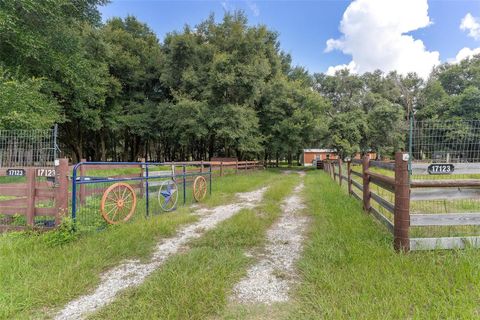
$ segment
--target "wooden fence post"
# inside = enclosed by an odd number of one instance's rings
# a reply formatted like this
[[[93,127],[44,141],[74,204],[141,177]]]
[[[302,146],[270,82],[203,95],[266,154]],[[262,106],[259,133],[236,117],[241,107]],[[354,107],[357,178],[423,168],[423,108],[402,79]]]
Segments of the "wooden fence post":
[[[342,186],[342,161],[339,157],[338,163],[339,171],[338,169],[339,173],[338,173],[339,175],[339,185]]]
[[[395,197],[394,220],[394,247],[396,251],[409,251],[410,249],[409,229],[410,223],[410,214],[409,210],[410,206],[410,192],[408,168],[408,153],[398,152],[395,155]]]
[[[79,199],[80,205],[85,205],[86,201],[86,187],[84,184],[80,184],[79,189]],[[85,166],[81,165],[79,169],[79,171],[80,177],[84,177],[86,174]],[[85,162],[88,160],[84,159],[81,159],[80,162]]]
[[[68,159],[64,158],[59,160],[59,165],[56,169],[56,171],[58,186],[55,193],[55,206],[56,210],[55,225],[58,226],[61,222],[62,217],[67,214],[68,208],[68,182],[69,184],[68,178],[69,174]],[[72,197],[76,196],[72,194]]]
[[[27,192],[26,196],[27,196],[26,218],[26,222],[28,226],[32,226],[32,228],[34,224],[35,208],[35,168],[27,168],[26,170],[27,186]]]
[[[200,171],[200,173],[203,173],[204,167],[204,162],[205,161],[201,160]]]
[[[332,177],[335,182],[336,182],[335,167],[335,161],[332,161]]]
[[[350,196],[352,192],[351,171],[351,161],[348,161],[347,164],[347,177],[348,189],[348,193]]]
[[[142,179],[141,181],[140,179],[140,189],[139,198],[143,198],[145,191],[145,183],[146,181]],[[144,165],[140,164],[140,177],[142,177],[143,178],[145,171]],[[147,159],[141,157],[140,162],[146,162],[145,160]]]
[[[364,155],[362,164],[363,182],[363,208],[367,214],[370,210],[371,206],[370,201],[370,181],[368,173],[369,165],[370,160],[368,155]]]
[[[331,175],[333,180],[336,181],[335,172],[335,163],[333,160],[331,163]]]
[[[236,165],[235,174],[238,174],[238,160],[236,160]]]
[[[221,161],[220,164],[220,176],[223,176],[223,161]]]

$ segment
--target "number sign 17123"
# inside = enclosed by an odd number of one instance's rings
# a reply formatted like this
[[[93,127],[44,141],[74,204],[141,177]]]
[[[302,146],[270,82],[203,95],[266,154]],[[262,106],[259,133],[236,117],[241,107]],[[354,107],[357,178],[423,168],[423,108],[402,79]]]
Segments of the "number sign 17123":
[[[6,175],[9,176],[25,176],[25,170],[23,169],[7,169],[6,171]]]
[[[54,177],[56,172],[55,173],[55,169],[42,168],[38,168],[40,169],[37,169],[37,176],[40,177]]]
[[[452,164],[430,164],[428,167],[428,173],[431,174],[452,174],[454,171],[454,165]]]

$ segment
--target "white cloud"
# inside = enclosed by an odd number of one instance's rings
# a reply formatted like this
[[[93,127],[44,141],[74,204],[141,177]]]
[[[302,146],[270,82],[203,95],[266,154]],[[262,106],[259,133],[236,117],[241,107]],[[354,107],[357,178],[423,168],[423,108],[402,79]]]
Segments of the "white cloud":
[[[348,69],[352,74],[358,73],[357,67],[354,61],[352,61],[348,64],[343,64],[334,66],[330,66],[327,70],[326,74],[331,76],[335,75],[336,71],[339,71],[344,69]]]
[[[469,13],[468,12],[462,20],[460,25],[460,29],[464,31],[468,31],[468,35],[473,38],[479,41],[480,37],[480,24],[476,19]]]
[[[234,10],[236,9],[235,5],[232,4],[228,1],[230,0],[226,0],[221,2],[221,5],[225,12],[235,11]]]
[[[258,17],[260,14],[260,10],[258,6],[255,2],[250,1],[246,1],[247,5],[252,12],[254,16]]]
[[[255,1],[247,0],[245,2],[246,5],[255,17],[258,17],[260,14],[260,9]],[[229,12],[237,10],[237,6],[236,5],[229,2],[229,0],[225,0],[220,2],[221,5],[225,12]]]
[[[464,47],[458,52],[455,58],[450,60],[449,62],[454,63],[458,63],[467,58],[469,58],[475,55],[476,55],[480,54],[480,48],[471,49],[467,47]]]
[[[426,79],[434,66],[439,64],[439,53],[435,51],[428,51],[422,41],[414,38],[406,33],[429,26],[431,22],[428,13],[428,5],[427,0],[355,0],[347,7],[340,24],[340,30],[344,35],[338,39],[329,39],[326,43],[326,51],[339,50],[353,57],[349,65],[354,66],[356,71],[360,73],[380,69],[386,72],[395,70],[403,74],[415,72]],[[333,70],[339,66],[329,69]]]

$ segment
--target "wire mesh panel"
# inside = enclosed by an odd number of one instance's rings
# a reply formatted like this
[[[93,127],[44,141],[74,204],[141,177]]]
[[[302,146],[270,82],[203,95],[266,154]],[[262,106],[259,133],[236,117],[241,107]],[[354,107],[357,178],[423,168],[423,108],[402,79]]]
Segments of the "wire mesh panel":
[[[480,162],[480,120],[467,120],[453,121],[417,121],[413,122],[411,130],[411,152],[412,161],[425,161],[435,163],[471,163]]]
[[[172,165],[144,163],[117,164],[101,163],[94,164],[90,163],[85,163],[74,169],[74,182],[72,186],[72,215],[79,229],[86,230],[92,230],[101,229],[112,223],[120,223],[172,211],[186,204],[190,204],[196,201],[193,190],[195,185],[205,187],[203,194],[197,192],[196,196],[203,195],[202,200],[210,193],[210,171],[202,166]],[[198,184],[199,179],[204,184]],[[131,205],[134,199],[135,205]]]
[[[458,187],[454,183],[469,180],[480,179],[480,120],[466,120],[452,121],[417,121],[412,123],[410,130],[410,165],[411,181],[426,180],[433,181],[442,180],[451,182],[451,187],[445,187],[413,188],[411,193],[410,210],[411,215],[440,214],[449,214],[453,217],[463,215],[461,219],[470,220],[468,214],[480,213],[480,189],[475,187]],[[414,237],[447,237],[480,235],[480,227],[476,225],[459,225],[457,220],[457,225],[412,226],[410,234]]]
[[[57,127],[52,129],[42,130],[0,130],[0,167],[7,167],[11,168],[18,167],[45,166],[53,166],[56,158],[58,149],[56,141],[57,137]]]

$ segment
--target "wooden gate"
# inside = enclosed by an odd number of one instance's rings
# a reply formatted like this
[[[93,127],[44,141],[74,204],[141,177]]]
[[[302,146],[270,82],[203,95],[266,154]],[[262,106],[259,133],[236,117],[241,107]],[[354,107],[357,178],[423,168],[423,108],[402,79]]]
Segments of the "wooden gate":
[[[50,228],[58,225],[61,221],[61,217],[68,214],[68,177],[69,171],[67,159],[59,159],[54,168],[50,167],[34,167],[14,168],[10,169],[4,168],[0,169],[0,176],[19,176],[22,182],[8,183],[4,183],[0,184],[0,225],[0,231],[11,230],[19,230],[27,228]],[[51,217],[51,219],[45,219],[40,223],[36,221],[36,217]]]

